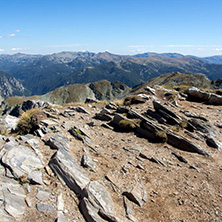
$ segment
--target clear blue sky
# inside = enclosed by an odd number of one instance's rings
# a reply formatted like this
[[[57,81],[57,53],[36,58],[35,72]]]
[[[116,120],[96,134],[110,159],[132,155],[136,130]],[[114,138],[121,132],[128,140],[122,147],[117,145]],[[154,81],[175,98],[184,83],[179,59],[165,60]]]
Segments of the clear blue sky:
[[[0,53],[9,54],[13,54],[19,52],[33,54],[50,54],[55,52],[68,51],[88,51],[97,52],[109,50],[111,53],[122,54],[134,54],[146,52],[178,52],[186,55],[190,54],[199,56],[222,55],[222,0],[10,0],[4,1],[2,0],[0,6]]]

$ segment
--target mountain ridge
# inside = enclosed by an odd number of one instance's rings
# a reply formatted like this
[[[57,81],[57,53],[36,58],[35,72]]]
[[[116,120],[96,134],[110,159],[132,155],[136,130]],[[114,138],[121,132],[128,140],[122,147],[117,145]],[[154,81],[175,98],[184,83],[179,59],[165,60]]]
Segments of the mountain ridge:
[[[111,81],[119,80],[131,87],[147,81],[161,74],[172,72],[191,73],[197,74],[200,73],[204,74],[212,80],[215,80],[221,78],[222,68],[222,64],[219,64],[221,56],[201,58],[193,56],[186,56],[176,53],[164,53],[160,54],[156,53],[152,53],[138,54],[133,56],[127,55],[118,55],[107,52],[94,53],[90,52],[67,52],[69,51],[46,55],[29,55],[25,54],[3,55],[5,54],[0,55],[0,69],[8,72],[11,74],[18,80],[30,91],[32,95],[41,95],[62,86],[78,83],[85,83],[97,81],[104,79]],[[217,61],[217,64],[213,63],[209,63],[209,61]]]

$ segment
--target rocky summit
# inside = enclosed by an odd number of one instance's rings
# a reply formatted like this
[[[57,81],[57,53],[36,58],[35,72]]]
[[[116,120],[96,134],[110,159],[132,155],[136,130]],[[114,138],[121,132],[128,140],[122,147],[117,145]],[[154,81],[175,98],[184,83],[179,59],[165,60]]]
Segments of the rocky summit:
[[[111,222],[184,221],[222,221],[222,106],[220,95],[194,88],[182,92],[158,86],[153,87],[143,86],[125,99],[111,102],[98,102],[94,100],[89,100],[77,104],[73,103],[59,106],[44,102],[27,100],[22,102],[13,113],[4,112],[1,118],[0,153],[0,221],[53,221],[98,222],[107,221]]]

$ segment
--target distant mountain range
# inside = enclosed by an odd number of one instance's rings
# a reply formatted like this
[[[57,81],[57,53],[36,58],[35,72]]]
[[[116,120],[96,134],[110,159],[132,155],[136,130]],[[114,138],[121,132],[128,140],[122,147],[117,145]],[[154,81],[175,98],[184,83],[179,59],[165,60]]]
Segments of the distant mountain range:
[[[176,53],[163,53],[161,54],[149,52],[132,56],[115,55],[108,52],[101,53],[83,52],[62,52],[49,55],[29,55],[25,54],[3,55],[5,54],[0,55],[0,69],[9,73],[23,85],[31,95],[42,95],[59,87],[79,83],[86,83],[98,81],[104,79],[110,81],[120,81],[131,87],[149,80],[162,74],[171,72],[192,73],[196,74],[199,73],[205,74],[211,80],[222,78],[222,56],[215,56],[202,58],[193,56],[186,56]]]

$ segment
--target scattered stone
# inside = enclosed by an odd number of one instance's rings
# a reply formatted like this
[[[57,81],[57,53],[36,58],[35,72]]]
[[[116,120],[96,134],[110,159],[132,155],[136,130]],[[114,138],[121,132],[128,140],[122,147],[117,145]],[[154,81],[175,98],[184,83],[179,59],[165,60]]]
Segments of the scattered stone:
[[[22,110],[24,111],[36,108],[46,108],[50,106],[51,104],[47,102],[40,101],[30,100],[26,100],[28,101],[24,101],[22,105]]]
[[[133,187],[131,191],[127,191],[123,192],[123,196],[124,194],[127,198],[140,206],[142,206],[147,199],[147,195],[141,184],[142,183],[137,182],[135,186]]]
[[[89,153],[86,153],[82,156],[81,161],[81,165],[86,168],[92,168],[90,169],[94,168],[94,163]]]
[[[105,175],[105,178],[109,181],[116,187],[119,189],[120,189],[120,186],[116,184],[118,184],[116,181],[116,180],[110,171]]]
[[[38,203],[36,205],[37,210],[41,212],[55,211],[57,209],[53,206],[48,204]]]
[[[56,132],[54,133],[61,132],[62,131],[60,127],[56,126],[52,126],[51,125],[50,130],[52,130],[52,132]]]
[[[105,113],[96,113],[95,115],[95,119],[97,119],[103,121],[111,121],[112,119],[112,117]]]
[[[68,221],[64,215],[63,212],[58,212],[57,214],[57,218],[55,222],[68,222]]]
[[[164,147],[167,148],[177,159],[181,162],[188,163],[188,161],[183,157],[179,154],[170,148],[166,146]]]
[[[204,121],[208,121],[206,118],[200,115],[198,115],[189,111],[184,110],[180,110],[180,112],[181,112],[188,117],[200,119]]]
[[[57,120],[61,119],[56,115],[52,114],[51,113],[44,110],[43,109],[43,113],[46,114],[47,117],[54,119],[59,119]]]
[[[148,86],[144,88],[146,90],[154,95],[156,95],[155,91],[156,90]]]
[[[198,172],[200,172],[199,168],[195,167],[197,166],[190,165],[190,167],[188,168],[196,170]]]
[[[81,201],[79,206],[82,213],[84,217],[87,222],[102,222],[102,221],[99,215],[97,214],[98,210],[99,209],[97,209],[92,205],[88,199],[84,197]]]
[[[172,103],[174,106],[179,107],[179,106],[176,100],[175,99]]]
[[[92,203],[94,207],[98,209],[102,209],[105,213],[111,215],[115,215],[114,206],[112,199],[110,195],[100,183],[96,181],[91,181],[84,189],[84,196],[87,197],[90,202],[91,203]]]
[[[170,115],[170,116],[175,118],[181,120],[181,117],[180,117],[175,113],[170,110],[158,102],[157,101],[153,101],[153,105],[155,110],[158,112],[162,111]]]
[[[26,197],[25,201],[27,205],[27,206],[31,208],[32,206],[32,201],[30,197]]]
[[[98,103],[98,99],[97,101],[96,99],[87,97],[85,101],[85,103]]]
[[[215,148],[219,150],[222,150],[222,143],[215,139],[216,138],[211,137],[207,137],[206,142],[208,146]]]
[[[45,119],[46,120],[41,120],[41,124],[45,126],[45,127],[49,127],[57,124],[57,122],[53,120]]]
[[[90,137],[86,131],[83,128],[75,126],[73,127],[72,127],[67,131],[76,138],[82,141],[86,144],[88,144],[88,145],[93,143]]]
[[[56,135],[52,135],[49,139],[45,141],[45,144],[50,146],[52,149],[56,149],[59,150],[61,148],[66,149],[64,150],[69,151],[69,144],[66,138],[60,134],[54,134]]]
[[[48,189],[42,189],[40,186],[37,191],[37,193],[36,198],[42,201],[45,201],[49,199],[50,197],[51,191]]]
[[[90,114],[86,109],[80,106],[77,106],[75,109],[76,111],[82,113],[86,114]]]
[[[220,134],[218,130],[210,124],[205,122],[205,121],[198,119],[190,119],[189,122],[194,126],[195,126],[196,129],[201,132],[211,136],[220,136]]]
[[[176,134],[171,131],[167,130],[167,143],[175,147],[185,151],[198,153],[199,154],[209,156],[209,154],[198,145],[195,143],[191,141],[186,138]]]
[[[113,110],[116,110],[117,109],[117,105],[111,102],[105,106],[105,108]]]
[[[29,173],[27,177],[31,184],[37,184],[42,185],[44,184],[42,178],[42,172],[38,170],[39,171],[33,171],[30,173]]]

